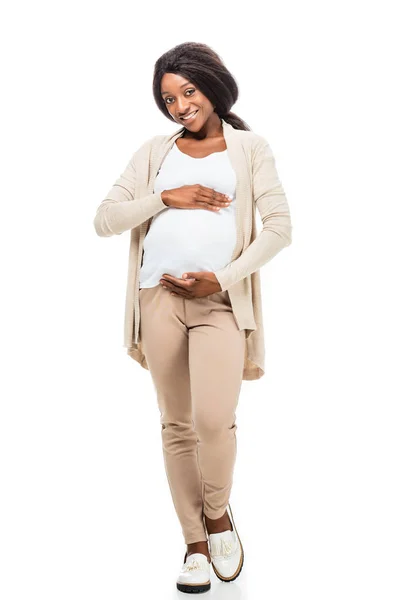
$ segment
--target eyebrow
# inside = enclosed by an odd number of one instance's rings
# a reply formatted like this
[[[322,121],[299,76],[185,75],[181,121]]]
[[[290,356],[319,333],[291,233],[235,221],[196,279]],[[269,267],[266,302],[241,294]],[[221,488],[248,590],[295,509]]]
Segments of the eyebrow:
[[[191,85],[190,82],[188,82],[183,84],[179,87],[181,88],[187,85]],[[162,96],[166,94],[167,94],[171,93],[167,91],[161,93]]]

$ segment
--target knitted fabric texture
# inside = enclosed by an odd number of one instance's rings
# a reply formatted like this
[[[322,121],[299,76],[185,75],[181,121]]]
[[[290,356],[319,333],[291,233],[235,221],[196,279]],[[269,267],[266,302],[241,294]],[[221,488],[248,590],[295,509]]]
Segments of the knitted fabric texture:
[[[236,175],[236,217],[237,239],[231,262],[214,273],[223,291],[228,290],[235,320],[239,330],[245,329],[246,343],[242,380],[253,380],[261,378],[265,373],[265,353],[260,274],[261,267],[292,241],[292,228],[290,212],[285,193],[279,178],[271,149],[265,138],[251,131],[235,129],[221,117],[221,119],[228,155]],[[130,241],[125,305],[124,344],[128,355],[148,371],[148,367],[140,338],[139,273],[142,261],[143,242],[153,217],[161,211],[168,208],[161,199],[161,193],[153,193],[155,179],[164,159],[176,140],[186,131],[183,127],[171,135],[158,135],[148,140],[137,149],[124,170],[97,209],[94,221],[95,232],[102,237],[112,237],[130,229]],[[256,208],[261,216],[262,229],[258,234],[256,224]]]

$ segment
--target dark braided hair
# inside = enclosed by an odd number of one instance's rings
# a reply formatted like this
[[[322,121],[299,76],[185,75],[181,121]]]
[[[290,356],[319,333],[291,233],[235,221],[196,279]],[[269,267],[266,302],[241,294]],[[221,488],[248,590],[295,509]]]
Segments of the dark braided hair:
[[[153,81],[153,95],[156,103],[161,112],[169,119],[175,122],[168,109],[161,95],[161,81],[164,74],[169,73],[177,74],[186,78],[196,85],[199,89],[215,107],[215,112],[235,129],[246,130],[251,130],[247,123],[229,109],[237,102],[239,93],[237,84],[233,76],[224,65],[219,55],[206,44],[193,42],[185,42],[174,47],[162,55],[155,63]]]

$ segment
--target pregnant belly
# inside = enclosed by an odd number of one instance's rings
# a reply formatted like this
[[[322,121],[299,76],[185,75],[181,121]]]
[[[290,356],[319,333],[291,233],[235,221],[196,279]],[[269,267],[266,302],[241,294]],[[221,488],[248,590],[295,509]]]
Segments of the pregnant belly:
[[[218,252],[225,248],[232,248],[235,242],[236,233],[234,219],[226,211],[225,215],[212,213],[211,211],[170,209],[155,217],[145,238],[143,247],[145,252],[165,252],[180,255],[184,252],[188,256],[199,256],[199,254],[208,254],[212,252]]]

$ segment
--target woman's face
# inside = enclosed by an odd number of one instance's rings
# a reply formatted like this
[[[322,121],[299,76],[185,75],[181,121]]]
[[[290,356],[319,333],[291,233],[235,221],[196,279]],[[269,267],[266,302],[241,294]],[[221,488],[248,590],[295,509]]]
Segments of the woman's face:
[[[203,95],[199,89],[187,79],[177,74],[167,73],[162,77],[161,84],[161,95],[168,111],[175,121],[182,125],[192,132],[196,132],[200,130],[211,116],[216,114],[214,111],[214,107],[205,95]],[[187,120],[182,117],[190,115],[195,112],[197,114]]]

